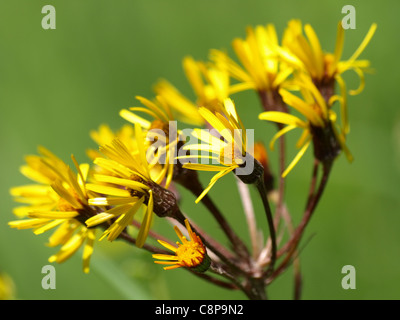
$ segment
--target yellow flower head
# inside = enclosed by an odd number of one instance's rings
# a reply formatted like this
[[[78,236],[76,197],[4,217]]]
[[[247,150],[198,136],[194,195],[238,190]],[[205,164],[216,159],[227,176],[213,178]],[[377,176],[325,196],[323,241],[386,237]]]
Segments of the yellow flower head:
[[[165,270],[169,270],[181,267],[185,267],[197,272],[205,272],[210,267],[211,261],[207,254],[206,248],[200,238],[193,232],[187,219],[186,218],[185,223],[189,236],[189,240],[183,235],[179,228],[175,226],[174,229],[179,238],[182,243],[177,242],[177,247],[174,246],[162,240],[158,240],[158,242],[168,249],[174,252],[176,255],[156,254],[152,255],[154,259],[158,259],[163,261],[153,261],[157,264],[169,265],[163,269]]]
[[[174,121],[174,117],[172,113],[170,108],[162,98],[163,97],[158,96],[152,101],[140,96],[136,96],[137,100],[142,103],[143,106],[139,107],[131,107],[129,112],[127,109],[122,109],[120,112],[120,116],[133,124],[139,124],[143,130],[149,130],[153,128],[164,129],[162,130],[168,129],[160,126],[160,122],[168,126],[169,121]],[[138,115],[139,112],[143,113],[153,118],[154,120],[150,121]],[[166,134],[168,134],[168,130],[166,130]]]
[[[10,190],[11,194],[15,197],[15,201],[27,204],[27,206],[17,208],[13,211],[20,217],[28,217],[28,219],[19,220],[8,222],[12,228],[23,229],[33,229],[34,234],[41,234],[56,227],[58,228],[49,239],[49,247],[62,246],[59,252],[49,258],[50,262],[62,263],[74,254],[84,244],[83,259],[83,267],[85,273],[89,272],[89,263],[93,248],[93,244],[95,237],[95,230],[88,229],[83,225],[83,221],[95,213],[88,205],[87,199],[93,195],[86,189],[85,184],[89,169],[87,164],[78,165],[74,157],[72,158],[78,173],[76,174],[61,160],[45,148],[39,147],[40,156],[26,156],[27,165],[21,167],[21,172],[26,176],[39,184],[16,187]]]
[[[196,60],[189,56],[183,58],[183,68],[187,78],[197,98],[195,103],[193,103],[168,82],[164,80],[159,81],[154,87],[155,91],[172,109],[177,110],[182,121],[196,125],[203,125],[204,121],[198,112],[197,107],[206,107],[212,110],[216,110],[225,99],[229,97],[230,91],[229,83],[230,80],[229,75],[225,69],[221,69],[217,65],[210,62],[206,63]]]
[[[314,144],[314,152],[317,159],[321,161],[330,160],[336,157],[340,149],[344,151],[351,162],[352,157],[345,144],[345,133],[343,130],[339,132],[336,126],[337,115],[326,102],[324,98],[308,76],[301,75],[296,83],[301,88],[302,98],[295,95],[285,89],[280,89],[279,93],[282,97],[285,103],[300,113],[306,119],[303,120],[296,116],[291,114],[280,112],[264,112],[259,115],[259,119],[283,124],[287,126],[277,132],[271,141],[270,147],[273,151],[275,141],[280,137],[290,131],[296,128],[301,128],[304,132],[297,143],[297,147],[301,149],[287,168],[282,175],[284,177],[290,172],[304,154],[312,141]]]
[[[98,130],[90,130],[90,136],[95,143],[99,146],[111,144],[114,139],[119,139],[127,148],[131,152],[133,152],[136,146],[134,138],[135,134],[134,133],[134,129],[131,125],[127,124],[123,125],[119,130],[115,132],[106,124],[103,124],[99,126]],[[97,158],[103,156],[98,150],[90,149],[86,151],[89,158],[93,160]]]
[[[87,227],[91,227],[106,223],[113,221],[104,233],[100,239],[102,239],[107,236],[108,240],[112,241],[116,239],[126,227],[132,223],[134,216],[143,205],[146,204],[146,211],[144,215],[136,244],[140,247],[144,244],[151,224],[153,213],[153,194],[148,184],[153,182],[150,175],[148,164],[146,158],[141,127],[136,124],[135,126],[137,146],[134,153],[130,152],[124,144],[117,139],[113,140],[111,144],[100,147],[100,151],[108,158],[96,158],[94,163],[104,170],[104,174],[94,174],[94,183],[87,184],[87,189],[102,195],[104,197],[94,197],[89,199],[89,204],[93,206],[107,207],[108,209],[86,220]],[[160,183],[164,175],[160,175],[156,183]]]
[[[223,52],[216,50],[211,50],[211,59],[222,69],[226,69],[232,77],[241,82],[231,87],[231,93],[249,89],[253,89],[259,91],[271,91],[279,87],[287,78],[292,73],[292,69],[287,65],[280,62],[278,58],[278,39],[275,28],[271,23],[265,26],[258,25],[254,28],[248,27],[246,31],[246,39],[235,38],[232,44],[233,48],[243,67],[243,68],[231,59]]]
[[[197,105],[200,106],[206,107],[211,110],[217,110],[222,102],[229,97],[229,85],[230,81],[229,74],[223,69],[218,67],[212,63],[206,63],[194,60],[192,57],[185,57],[183,61],[184,70],[189,81],[197,97]]]
[[[186,97],[176,88],[170,83],[166,80],[159,80],[154,87],[154,90],[159,97],[175,112],[177,118],[182,121],[189,124],[203,126],[204,122],[200,115],[199,116],[197,105],[190,100]]]
[[[337,38],[334,53],[327,53],[322,50],[320,42],[313,28],[308,23],[304,27],[305,36],[303,33],[303,27],[300,20],[291,20],[288,24],[288,26],[284,33],[282,42],[283,50],[280,50],[281,56],[290,64],[299,69],[309,73],[317,85],[329,84],[347,70],[353,70],[360,76],[361,82],[360,87],[356,90],[350,91],[350,94],[356,94],[362,91],[364,84],[364,73],[370,66],[369,60],[357,60],[372,38],[377,28],[376,23],[372,24],[366,36],[358,48],[348,60],[341,61],[344,39],[344,29],[339,21],[337,32]]]
[[[246,145],[247,141],[246,132],[242,123],[237,114],[235,106],[231,99],[226,99],[218,111],[213,112],[208,109],[203,107],[199,108],[199,112],[203,117],[217,132],[222,137],[220,138],[210,133],[208,130],[194,129],[192,135],[202,142],[199,144],[190,144],[185,146],[183,150],[206,151],[213,155],[190,155],[177,157],[180,159],[194,158],[210,160],[220,165],[203,164],[199,163],[188,163],[183,165],[184,168],[203,171],[216,171],[218,172],[211,180],[208,186],[196,200],[196,204],[201,200],[217,181],[219,179],[244,164],[246,156]]]
[[[177,130],[174,117],[169,107],[161,97],[157,96],[155,100],[151,101],[143,97],[137,96],[136,98],[142,103],[144,107],[134,107],[130,108],[131,111],[124,109],[120,111],[120,115],[126,120],[134,124],[142,127],[143,133],[146,137],[144,142],[146,151],[146,157],[149,163],[150,176],[155,180],[160,173],[164,174],[166,189],[169,186],[172,180],[174,166],[172,161],[170,161],[175,153],[176,148],[180,138],[181,132]],[[152,122],[136,114],[139,112],[146,114],[153,118]]]

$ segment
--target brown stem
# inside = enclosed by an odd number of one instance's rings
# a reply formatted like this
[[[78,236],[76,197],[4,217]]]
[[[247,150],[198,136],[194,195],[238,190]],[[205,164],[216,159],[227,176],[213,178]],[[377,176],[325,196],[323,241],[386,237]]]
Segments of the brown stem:
[[[305,229],[309,222],[316,207],[320,200],[327,183],[332,166],[332,162],[327,162],[323,164],[323,175],[320,182],[318,189],[312,200],[309,204],[304,214],[301,222],[295,231],[293,235],[289,241],[282,250],[290,250],[284,260],[267,281],[269,283],[285,270],[290,262],[292,257],[296,250],[301,239]]]
[[[201,273],[195,272],[189,268],[184,268],[189,271],[196,276],[214,284],[218,286],[227,289],[236,290],[239,288],[234,283],[226,282],[216,278],[204,273]]]
[[[295,257],[293,258],[294,276],[294,300],[299,300],[301,299],[302,287],[302,278],[300,264],[300,259],[298,254],[298,250],[296,248]],[[309,190],[308,201],[307,199],[306,209],[309,205],[313,198],[316,185],[317,181],[319,162],[316,158],[314,161],[312,173],[311,182]]]
[[[308,199],[306,205],[306,209],[310,204],[310,203],[313,198],[316,184],[317,180],[318,170],[319,166],[319,162],[316,158],[314,161],[312,174],[310,187],[309,190]]]
[[[263,279],[259,278],[250,278],[248,279],[249,285],[247,289],[247,293],[246,293],[251,300],[267,300],[267,297],[265,285]]]
[[[141,247],[144,249],[152,253],[159,254],[170,254],[170,252],[159,248],[148,244],[145,244]],[[136,245],[136,239],[132,237],[125,232],[123,232],[117,237],[124,240],[128,242],[129,243]]]
[[[295,258],[293,263],[294,267],[294,300],[299,300],[301,299],[302,287],[302,277],[301,273],[299,257],[296,254],[296,258]]]
[[[258,91],[258,94],[262,105],[264,110],[267,111],[271,111],[288,112],[288,109],[286,105],[283,101],[282,98],[279,93],[277,89],[272,91]]]

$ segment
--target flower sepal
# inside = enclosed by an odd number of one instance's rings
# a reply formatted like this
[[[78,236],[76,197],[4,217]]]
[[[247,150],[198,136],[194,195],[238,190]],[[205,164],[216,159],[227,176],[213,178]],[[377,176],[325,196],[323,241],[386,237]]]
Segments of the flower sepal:
[[[326,126],[322,127],[315,126],[311,125],[310,128],[312,136],[313,143],[314,149],[314,157],[322,163],[330,163],[340,154],[341,148],[340,144],[332,126],[332,123],[329,121]]]

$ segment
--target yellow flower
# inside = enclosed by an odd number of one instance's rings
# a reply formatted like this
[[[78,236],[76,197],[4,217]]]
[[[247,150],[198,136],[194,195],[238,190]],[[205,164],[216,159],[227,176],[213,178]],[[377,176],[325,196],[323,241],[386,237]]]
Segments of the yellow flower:
[[[345,153],[351,162],[352,157],[345,144],[345,134],[343,131],[339,132],[336,126],[337,117],[335,113],[325,101],[324,98],[308,76],[300,75],[296,83],[301,88],[302,98],[300,98],[285,89],[280,89],[279,93],[282,97],[284,102],[291,107],[299,112],[307,120],[303,120],[296,116],[291,114],[273,111],[261,113],[259,119],[275,122],[288,125],[275,134],[270,143],[270,148],[273,149],[275,141],[283,135],[296,128],[301,128],[303,133],[298,141],[296,146],[301,149],[283,173],[281,177],[285,177],[293,168],[304,154],[313,140],[314,147],[314,153],[317,159],[322,162],[333,160],[342,149]]]
[[[223,69],[210,62],[206,63],[194,60],[193,58],[188,56],[184,58],[183,63],[185,73],[196,95],[197,99],[196,105],[206,107],[211,110],[217,110],[222,102],[230,96],[229,87],[230,81],[229,74]]]
[[[109,144],[116,138],[120,140],[127,148],[131,152],[133,152],[136,145],[134,141],[134,129],[131,125],[127,124],[123,125],[119,130],[115,132],[111,130],[111,128],[106,124],[104,124],[99,126],[98,130],[90,130],[90,136],[95,143],[100,146]],[[103,156],[98,150],[90,149],[86,151],[89,158],[93,160],[97,158]]]
[[[158,259],[163,261],[153,261],[157,264],[169,265],[163,269],[165,270],[169,270],[181,267],[185,267],[197,272],[205,272],[210,267],[211,261],[207,254],[206,248],[200,238],[193,232],[187,219],[186,218],[185,223],[189,236],[189,240],[183,235],[179,228],[175,226],[174,229],[179,238],[182,243],[177,242],[177,247],[174,246],[162,240],[157,240],[161,245],[175,253],[175,255],[157,254],[153,254],[153,259]]]
[[[146,107],[134,107],[130,108],[131,111],[124,109],[120,110],[120,115],[126,120],[134,124],[140,125],[143,130],[143,135],[146,135],[145,143],[146,157],[148,160],[151,177],[156,180],[159,173],[164,173],[165,183],[165,187],[168,188],[172,180],[174,165],[172,160],[174,156],[178,142],[182,133],[177,130],[174,117],[169,107],[161,97],[157,96],[155,100],[151,101],[143,97],[137,96],[136,98]],[[137,114],[139,111],[152,117],[153,121],[149,121]]]
[[[199,117],[197,105],[191,101],[186,97],[176,88],[170,83],[166,80],[159,80],[154,87],[156,94],[162,98],[168,106],[176,112],[176,117],[180,120],[186,123],[194,125],[198,125],[203,126],[204,122],[200,115]]]
[[[113,140],[111,144],[100,147],[100,151],[108,158],[99,158],[95,159],[94,163],[103,169],[106,174],[94,174],[95,183],[86,185],[88,189],[104,196],[89,199],[89,204],[94,206],[107,207],[112,207],[92,217],[85,222],[89,228],[100,224],[107,223],[112,220],[110,227],[104,232],[100,239],[102,239],[107,236],[108,240],[113,241],[120,235],[122,231],[132,223],[134,216],[143,205],[147,207],[144,215],[137,239],[136,246],[142,247],[147,237],[151,224],[153,216],[153,190],[149,187],[153,184],[159,184],[163,178],[163,174],[159,175],[158,179],[152,180],[145,155],[144,140],[143,134],[140,125],[136,124],[135,127],[137,146],[134,153],[129,152],[125,145],[117,139]]]
[[[226,69],[232,77],[241,82],[231,87],[231,93],[249,89],[253,89],[259,91],[272,91],[281,86],[292,72],[292,68],[287,65],[280,62],[278,58],[278,39],[275,28],[271,23],[265,26],[258,25],[254,28],[248,27],[246,31],[246,39],[237,38],[231,43],[236,54],[244,68],[231,59],[224,53],[218,50],[211,50],[211,59],[222,69]]]
[[[246,145],[247,141],[246,132],[242,123],[237,114],[235,106],[231,99],[226,99],[223,106],[221,106],[220,111],[213,112],[204,107],[199,107],[199,112],[208,123],[215,129],[222,139],[214,135],[207,130],[194,129],[191,134],[202,142],[199,144],[189,144],[184,147],[184,150],[206,151],[214,155],[194,155],[179,156],[178,159],[196,158],[210,160],[220,165],[205,164],[199,163],[187,163],[182,166],[190,170],[211,171],[218,172],[211,180],[208,186],[196,200],[196,204],[203,198],[216,182],[216,181],[230,172],[238,168],[245,163],[246,153]]]
[[[120,116],[126,120],[134,124],[138,124],[145,130],[149,130],[153,128],[161,129],[167,133],[168,133],[168,127],[163,127],[168,125],[169,121],[174,121],[174,117],[169,106],[163,100],[160,96],[157,96],[155,100],[151,101],[145,98],[140,96],[136,96],[136,99],[142,103],[145,107],[131,107],[130,110],[135,112],[131,112],[126,109],[122,109],[120,112]],[[148,115],[153,118],[153,121],[149,121],[142,117],[136,114],[138,112],[142,112]],[[160,126],[160,121],[163,126]]]
[[[62,263],[74,254],[80,247],[84,246],[83,255],[83,269],[85,273],[89,273],[89,264],[93,249],[93,244],[95,237],[95,230],[88,229],[83,225],[83,221],[95,213],[89,206],[87,199],[92,195],[84,188],[89,169],[87,164],[78,165],[74,157],[72,158],[78,173],[76,174],[61,160],[45,148],[39,147],[40,156],[26,156],[27,165],[21,167],[21,172],[26,176],[39,184],[16,187],[10,190],[11,194],[15,197],[15,201],[27,204],[27,206],[16,208],[14,212],[20,217],[30,218],[8,222],[12,228],[23,229],[33,229],[34,234],[41,234],[56,227],[58,228],[49,239],[49,247],[62,246],[59,252],[49,258],[49,262],[55,262]]]
[[[344,29],[339,21],[337,32],[337,38],[334,53],[326,53],[322,50],[320,42],[313,28],[308,23],[304,27],[306,38],[303,34],[303,29],[301,21],[297,20],[291,20],[288,24],[288,26],[284,33],[282,43],[283,49],[280,50],[280,54],[288,63],[301,70],[308,72],[318,86],[329,85],[333,80],[338,78],[344,72],[348,70],[353,70],[360,76],[361,84],[357,90],[351,90],[350,94],[357,94],[362,91],[364,84],[364,73],[370,66],[369,60],[357,60],[368,44],[371,40],[377,28],[376,23],[372,24],[366,36],[358,48],[348,60],[341,61],[342,53],[344,42]]]
[[[180,115],[184,115],[184,118],[180,117],[182,121],[196,125],[201,125],[205,124],[198,112],[197,107],[206,107],[212,110],[218,109],[221,102],[228,98],[230,93],[230,80],[229,75],[225,69],[221,69],[217,65],[210,62],[206,63],[196,60],[189,56],[183,58],[183,68],[187,78],[196,96],[196,103],[192,102],[182,94],[166,80],[162,80],[157,83],[154,88],[156,93],[173,109],[177,110]]]
[[[120,140],[116,139],[112,140],[111,144],[100,147],[100,152],[106,156],[94,159],[94,164],[101,168],[101,174],[93,174],[93,182],[86,185],[87,189],[95,192],[101,196],[89,198],[89,205],[94,206],[100,209],[99,213],[86,220],[86,225],[90,228],[100,225],[107,225],[108,227],[100,238],[100,241],[106,237],[109,241],[113,241],[119,237],[132,223],[135,216],[141,209],[145,209],[144,215],[142,219],[136,241],[137,247],[142,247],[146,241],[153,218],[153,210],[158,216],[168,215],[170,207],[162,201],[169,191],[159,186],[165,176],[165,172],[161,172],[156,179],[152,177],[145,153],[145,146],[143,132],[141,126],[136,122],[135,127],[134,151],[130,152],[127,148]],[[173,208],[175,198],[170,198],[168,202]],[[156,202],[154,199],[155,192],[157,195]]]

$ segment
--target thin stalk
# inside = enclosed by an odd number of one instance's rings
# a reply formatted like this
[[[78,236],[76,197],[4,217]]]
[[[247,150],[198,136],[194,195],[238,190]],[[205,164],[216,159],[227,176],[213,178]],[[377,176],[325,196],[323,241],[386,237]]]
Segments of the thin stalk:
[[[289,241],[282,250],[290,250],[284,260],[271,276],[268,282],[273,279],[274,279],[286,269],[292,257],[296,250],[301,239],[305,229],[309,222],[319,202],[327,184],[328,180],[331,170],[332,166],[332,162],[328,162],[323,164],[323,173],[318,189],[307,207],[302,220],[298,227],[296,229],[293,235]]]
[[[254,210],[249,190],[247,185],[243,183],[240,179],[236,179],[239,192],[243,207],[248,227],[249,233],[252,249],[253,259],[259,256],[260,250],[258,238],[258,233],[255,216]]]
[[[248,291],[247,296],[252,300],[267,300],[266,290],[265,285],[263,280],[259,278],[249,278],[248,281],[249,281],[249,285],[247,291]]]
[[[271,256],[270,263],[266,272],[266,274],[270,274],[274,268],[275,262],[276,262],[277,252],[276,233],[272,214],[267,197],[267,194],[263,179],[258,179],[257,183],[256,181],[256,186],[263,203],[264,208],[267,219],[269,230],[271,241]]]
[[[237,285],[236,284],[224,281],[221,280],[204,273],[200,273],[192,271],[190,268],[183,268],[189,271],[196,276],[213,284],[226,289],[236,290],[239,289]]]
[[[313,198],[316,184],[317,180],[318,170],[319,166],[319,162],[316,158],[314,161],[312,173],[311,181],[308,198],[306,205],[306,209],[310,204],[310,203]]]
[[[148,244],[144,244],[142,248],[152,253],[157,254],[170,254],[170,252],[159,248]],[[128,243],[136,245],[136,239],[124,232],[122,232],[119,236],[118,238],[122,239],[128,242]]]
[[[232,281],[236,287],[242,291],[250,300],[265,300],[266,298],[265,288],[264,283],[259,281],[256,283],[254,283],[255,278],[248,277],[246,278],[247,284],[243,285],[239,278],[231,274],[219,265],[212,263],[210,269],[211,271],[224,277]]]
[[[294,300],[299,300],[301,299],[302,287],[302,278],[300,266],[300,261],[298,256],[296,254],[296,258],[295,258],[293,263],[294,269]]]

